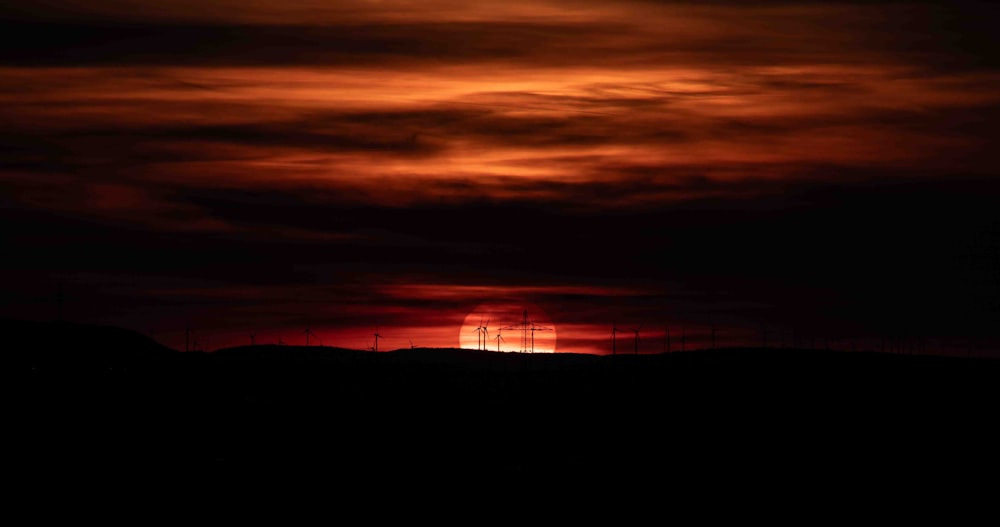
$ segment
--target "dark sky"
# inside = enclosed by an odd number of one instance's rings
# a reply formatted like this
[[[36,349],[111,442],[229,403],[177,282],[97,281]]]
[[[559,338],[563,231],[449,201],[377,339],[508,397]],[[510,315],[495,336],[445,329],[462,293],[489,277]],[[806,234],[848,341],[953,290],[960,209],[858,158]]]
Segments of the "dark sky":
[[[1000,50],[997,9],[987,2],[486,1],[64,0],[13,2],[0,5],[0,174],[3,254],[0,315],[45,320],[60,316],[71,321],[123,325],[182,349],[187,325],[202,349],[249,343],[305,343],[305,327],[323,344],[368,349],[378,328],[380,350],[417,346],[478,346],[474,326],[489,319],[492,350],[498,329],[517,324],[524,309],[547,330],[537,334],[537,351],[611,353],[611,324],[619,325],[618,351],[635,351],[633,328],[640,328],[639,352],[662,352],[667,327],[673,349],[709,347],[714,326],[717,345],[769,344],[880,347],[884,337],[938,351],[987,353],[1000,348]],[[519,338],[508,329],[499,348],[518,350]]]

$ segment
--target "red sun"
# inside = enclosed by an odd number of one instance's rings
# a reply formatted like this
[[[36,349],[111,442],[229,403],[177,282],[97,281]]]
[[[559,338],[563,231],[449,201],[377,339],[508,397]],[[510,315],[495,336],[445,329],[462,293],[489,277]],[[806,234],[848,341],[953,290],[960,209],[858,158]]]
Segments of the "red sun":
[[[466,315],[459,336],[460,347],[467,349],[478,349],[496,352],[554,353],[556,349],[556,327],[546,312],[532,302],[509,302],[492,302],[480,304]]]

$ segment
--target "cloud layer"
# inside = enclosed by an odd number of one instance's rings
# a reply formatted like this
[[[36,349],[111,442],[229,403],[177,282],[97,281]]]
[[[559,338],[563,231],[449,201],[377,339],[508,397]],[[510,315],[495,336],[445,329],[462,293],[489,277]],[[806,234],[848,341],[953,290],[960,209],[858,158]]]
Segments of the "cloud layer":
[[[695,340],[711,324],[728,325],[734,342],[758,338],[760,325],[861,337],[907,332],[921,320],[940,321],[940,335],[958,336],[997,313],[998,219],[990,204],[997,196],[997,38],[984,22],[992,7],[984,3],[792,2],[337,2],[335,8],[311,2],[169,3],[125,1],[17,3],[0,8],[0,90],[0,163],[5,239],[18,251],[8,262],[5,312],[43,303],[36,292],[63,276],[96,302],[94,318],[139,325],[198,318],[234,339],[243,326],[322,327],[349,340],[365,338],[377,318],[438,344],[453,345],[454,324],[485,298],[518,296],[543,305],[576,334],[559,339],[591,353],[606,349],[609,309],[624,319],[687,321]],[[116,286],[123,273],[134,278],[132,286]]]

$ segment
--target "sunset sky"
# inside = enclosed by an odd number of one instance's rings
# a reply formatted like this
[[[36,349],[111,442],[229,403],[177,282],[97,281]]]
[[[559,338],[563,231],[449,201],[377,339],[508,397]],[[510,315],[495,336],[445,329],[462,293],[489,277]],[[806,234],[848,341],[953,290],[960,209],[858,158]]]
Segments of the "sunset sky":
[[[709,347],[714,326],[717,345],[880,346],[884,337],[951,352],[1000,350],[1000,43],[997,10],[990,2],[441,0],[12,0],[0,5],[0,229],[3,246],[0,316],[45,320],[62,319],[129,327],[183,350],[187,325],[202,348],[271,343],[304,344],[306,327],[325,345],[368,349],[378,328],[380,349],[477,345],[471,326],[490,315],[490,330],[520,323],[518,305],[551,331],[538,334],[540,350],[611,354],[611,324],[618,325],[617,352],[633,353],[637,327],[640,353],[660,352],[669,326],[672,350]],[[520,339],[505,330],[501,350],[514,351]]]

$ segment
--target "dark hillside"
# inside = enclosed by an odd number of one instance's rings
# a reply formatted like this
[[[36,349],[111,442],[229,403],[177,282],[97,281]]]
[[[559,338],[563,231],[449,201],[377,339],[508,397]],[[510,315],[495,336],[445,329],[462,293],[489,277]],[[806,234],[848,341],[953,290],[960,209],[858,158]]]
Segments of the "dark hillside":
[[[659,473],[696,482],[718,477],[746,478],[761,471],[807,480],[832,473],[854,478],[859,471],[904,484],[965,476],[965,471],[995,466],[995,407],[1000,398],[1000,363],[994,360],[797,350],[734,349],[654,355],[501,354],[450,349],[399,350],[376,354],[336,348],[259,346],[192,354],[166,350],[139,336],[109,328],[78,328],[43,342],[68,346],[43,346],[26,341],[11,354],[15,441],[8,448],[9,456],[24,467],[81,468],[100,466],[127,470],[256,475],[334,472],[360,479],[420,480],[431,476],[483,481],[510,481],[529,478],[578,483]]]

